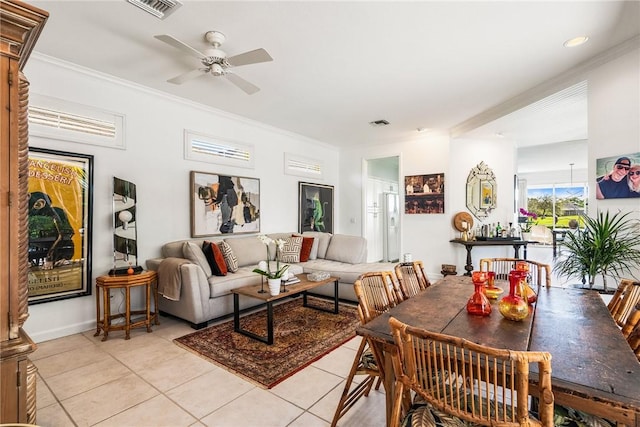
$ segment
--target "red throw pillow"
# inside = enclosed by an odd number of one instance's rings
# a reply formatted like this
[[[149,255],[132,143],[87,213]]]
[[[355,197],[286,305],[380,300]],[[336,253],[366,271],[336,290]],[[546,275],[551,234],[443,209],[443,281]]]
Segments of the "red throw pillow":
[[[227,273],[227,267],[222,253],[217,244],[209,241],[204,241],[202,249],[209,264],[211,268],[213,275],[220,276],[225,276]]]
[[[312,249],[314,238],[312,237],[308,237],[302,236],[303,240],[300,252],[300,262],[305,262],[309,260],[310,254]],[[293,237],[295,237],[300,236],[294,234]]]

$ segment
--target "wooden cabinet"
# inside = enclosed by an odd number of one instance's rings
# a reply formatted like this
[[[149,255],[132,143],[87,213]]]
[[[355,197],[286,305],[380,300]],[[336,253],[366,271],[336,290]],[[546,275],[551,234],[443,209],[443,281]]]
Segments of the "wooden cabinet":
[[[18,1],[0,0],[0,101],[2,105],[0,111],[0,295],[0,423],[35,423],[35,398],[36,369],[27,356],[37,347],[23,330],[23,326],[28,317],[28,290],[27,286],[28,264],[27,254],[28,242],[28,199],[27,190],[28,146],[28,82],[21,72],[48,16],[47,12]]]

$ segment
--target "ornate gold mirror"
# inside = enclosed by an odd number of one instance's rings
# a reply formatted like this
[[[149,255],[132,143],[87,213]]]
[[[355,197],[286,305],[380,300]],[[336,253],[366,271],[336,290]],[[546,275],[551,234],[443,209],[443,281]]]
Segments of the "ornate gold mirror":
[[[474,216],[480,220],[487,217],[496,206],[497,200],[497,187],[494,172],[483,162],[481,162],[471,170],[467,178],[466,193],[466,204],[467,208]]]

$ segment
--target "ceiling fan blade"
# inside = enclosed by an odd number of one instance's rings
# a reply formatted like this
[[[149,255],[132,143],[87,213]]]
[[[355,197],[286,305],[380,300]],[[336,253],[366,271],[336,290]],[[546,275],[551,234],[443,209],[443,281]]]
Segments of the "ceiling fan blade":
[[[256,86],[235,74],[227,72],[224,76],[232,83],[249,95],[253,94],[259,91],[261,89]]]
[[[266,50],[260,48],[240,54],[232,56],[227,58],[228,63],[233,66],[239,66],[271,61],[274,59],[268,54]]]
[[[206,74],[209,70],[205,68],[198,68],[179,75],[171,79],[167,80],[167,82],[175,84],[181,84],[187,81],[198,77]]]
[[[170,35],[165,34],[163,35],[155,35],[154,37],[159,40],[164,42],[182,51],[183,52],[201,59],[205,58],[207,56],[202,53],[188,45],[184,43]]]

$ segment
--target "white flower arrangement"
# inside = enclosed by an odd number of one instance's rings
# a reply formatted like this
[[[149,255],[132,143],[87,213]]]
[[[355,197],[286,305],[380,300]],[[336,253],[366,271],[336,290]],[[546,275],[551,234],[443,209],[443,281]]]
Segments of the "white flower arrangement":
[[[259,274],[264,275],[268,279],[277,279],[282,278],[289,267],[289,265],[283,265],[281,269],[280,264],[280,253],[284,247],[285,241],[281,239],[274,240],[265,235],[258,235],[257,237],[261,242],[265,244],[267,252],[266,269],[257,268],[252,271]],[[275,257],[276,261],[276,271],[271,271],[270,264],[269,262],[271,258],[269,248],[271,243],[275,243],[276,251]]]

